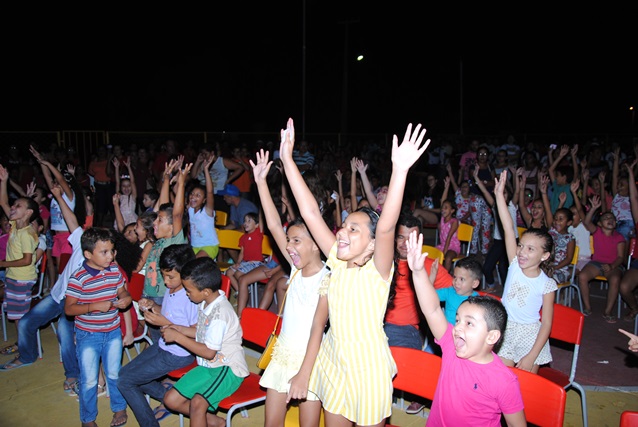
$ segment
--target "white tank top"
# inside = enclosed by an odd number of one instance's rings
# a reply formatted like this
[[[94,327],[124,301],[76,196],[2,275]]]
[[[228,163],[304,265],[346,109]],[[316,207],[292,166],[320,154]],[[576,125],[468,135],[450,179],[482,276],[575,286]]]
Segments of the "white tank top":
[[[209,246],[215,246],[219,245],[219,241],[215,227],[215,218],[210,216],[205,211],[205,207],[197,212],[190,206],[188,210],[190,225],[190,240],[191,246],[198,248]]]
[[[50,206],[50,226],[51,230],[58,231],[68,231],[67,225],[65,221],[59,205],[56,199],[52,198]],[[62,196],[68,207],[73,211],[75,207],[76,200],[75,193],[71,202],[64,192]]]

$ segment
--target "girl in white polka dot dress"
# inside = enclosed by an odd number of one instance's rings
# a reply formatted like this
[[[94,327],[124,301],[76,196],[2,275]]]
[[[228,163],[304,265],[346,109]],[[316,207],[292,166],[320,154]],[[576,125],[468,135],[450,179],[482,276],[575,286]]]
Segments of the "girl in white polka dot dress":
[[[514,225],[509,214],[503,193],[507,176],[506,170],[496,181],[495,196],[504,231],[507,254],[510,263],[502,300],[508,314],[507,326],[498,355],[505,364],[536,373],[541,365],[548,363],[552,360],[548,342],[553,318],[553,308],[557,284],[552,278],[553,239],[547,232],[539,229],[530,229],[523,234],[517,245],[514,230]],[[542,320],[540,314],[542,308]]]

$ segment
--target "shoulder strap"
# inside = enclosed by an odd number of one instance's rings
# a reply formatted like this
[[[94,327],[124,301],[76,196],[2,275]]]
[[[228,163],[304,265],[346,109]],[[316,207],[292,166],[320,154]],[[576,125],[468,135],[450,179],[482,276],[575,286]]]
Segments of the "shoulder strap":
[[[285,294],[280,306],[279,311],[276,322],[274,326],[272,334],[275,334],[282,314],[286,299],[287,294],[293,281],[297,274],[300,270],[298,268],[288,282],[288,287]]]

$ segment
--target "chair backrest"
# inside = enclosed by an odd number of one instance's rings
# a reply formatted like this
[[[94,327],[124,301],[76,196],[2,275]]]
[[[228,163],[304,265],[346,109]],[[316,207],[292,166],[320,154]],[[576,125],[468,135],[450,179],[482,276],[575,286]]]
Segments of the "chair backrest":
[[[267,310],[256,308],[248,307],[243,310],[240,321],[242,328],[244,340],[260,347],[265,348],[270,335],[272,332],[278,317],[277,314]]]
[[[423,245],[422,249],[422,253],[427,253],[428,258],[434,259],[440,261],[438,262],[442,264],[444,260],[444,255],[442,251],[437,248],[433,246],[427,245]]]
[[[220,248],[240,250],[239,241],[240,238],[244,233],[238,230],[226,229],[216,229],[219,241]]]
[[[71,256],[71,254],[67,253],[61,253],[59,259],[59,263],[58,274],[61,274],[66,266]]]
[[[268,257],[271,257],[273,253],[273,250],[270,239],[267,235],[263,234],[262,245],[262,254]]]
[[[43,252],[42,257],[40,261],[39,268],[39,274],[46,274],[47,268],[47,257],[46,252],[47,251]]]
[[[460,223],[457,231],[457,235],[459,240],[466,249],[462,251],[465,256],[469,256],[470,244],[472,238],[474,227],[468,224],[464,223]]]
[[[393,358],[397,366],[397,374],[393,380],[393,384],[394,388],[400,390],[432,400],[435,392],[441,367],[441,357],[416,349],[400,347],[390,347]]]
[[[223,227],[227,225],[228,217],[228,213],[224,211],[216,210],[215,211],[215,226],[218,227]]]
[[[519,237],[526,231],[527,231],[527,228],[519,226],[517,226],[518,233]]]
[[[584,324],[584,320],[585,316],[578,310],[559,304],[555,304],[552,326],[550,333],[550,338],[579,346],[581,342]]]
[[[623,411],[621,414],[620,423],[620,427],[633,427],[638,426],[638,411]]]
[[[230,294],[231,282],[229,277],[223,274],[222,273],[221,280],[221,285],[220,289],[224,292],[227,297],[228,298]]]
[[[130,280],[128,284],[128,291],[134,301],[139,301],[142,295],[144,287],[145,276],[139,273],[132,273]]]
[[[566,392],[564,388],[557,384],[539,375],[512,367],[511,370],[517,375],[523,400],[526,421],[535,425],[544,426],[563,426],[566,402]]]
[[[558,285],[568,285],[574,283],[575,274],[576,270],[576,266],[578,262],[579,251],[579,247],[575,245],[574,253],[570,265],[571,263],[571,277],[568,282],[561,283]]]

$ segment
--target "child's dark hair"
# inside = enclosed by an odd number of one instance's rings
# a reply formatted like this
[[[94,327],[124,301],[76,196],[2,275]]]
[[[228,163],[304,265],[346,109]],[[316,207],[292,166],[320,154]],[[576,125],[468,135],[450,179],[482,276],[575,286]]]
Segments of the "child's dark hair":
[[[457,210],[457,206],[454,200],[450,199],[447,199],[443,201],[441,205],[445,204],[443,203],[448,203],[453,211],[456,212]]]
[[[418,233],[422,232],[421,231],[421,223],[419,219],[412,215],[405,214],[401,214],[398,219],[397,224],[397,230],[399,226],[403,226],[407,228],[412,228],[417,227],[418,229]]]
[[[195,255],[192,247],[188,244],[175,244],[167,247],[163,250],[160,257],[159,266],[161,270],[169,271],[174,270],[181,274],[182,267],[187,263],[195,259]]]
[[[93,227],[86,230],[83,234],[81,238],[81,247],[82,251],[87,251],[92,253],[98,241],[111,242],[115,247],[115,237],[112,230],[107,229],[105,228]]]
[[[524,235],[529,234],[537,237],[543,240],[542,249],[545,252],[549,252],[550,256],[546,260],[541,262],[539,267],[547,276],[552,277],[554,270],[553,266],[554,254],[554,243],[553,239],[550,234],[546,231],[542,229],[538,228],[530,228],[522,234]]]
[[[370,230],[371,237],[374,238],[376,234],[377,223],[379,219],[379,215],[376,211],[369,207],[365,206],[358,209],[354,212],[361,212],[365,214],[369,217],[370,222],[368,226]]]
[[[573,179],[573,169],[572,167],[564,166],[560,166],[556,168],[556,172],[557,172],[566,177],[566,182],[570,183]]]
[[[20,199],[26,202],[26,208],[32,210],[32,213],[28,220],[29,223],[33,222],[39,215],[39,206],[37,202],[32,198],[28,197],[21,197]]]
[[[297,217],[293,220],[289,222],[287,226],[287,230],[294,226],[298,227],[303,228],[310,234],[310,232],[307,227],[307,226],[302,217],[298,216],[300,217]]]
[[[470,296],[460,305],[467,303],[476,305],[484,309],[484,316],[487,326],[488,331],[495,330],[500,332],[501,336],[494,346],[495,348],[502,341],[507,322],[507,312],[501,301],[489,296]]]
[[[143,212],[138,218],[142,226],[145,230],[147,234],[147,239],[152,242],[155,242],[156,240],[154,233],[154,222],[157,217],[157,213],[153,211]]]
[[[32,222],[35,222],[36,225],[38,229],[40,228],[38,227],[44,227],[44,222],[41,216],[37,216]],[[39,232],[40,231],[38,230],[35,231]]]
[[[259,224],[259,214],[255,212],[249,212],[244,215],[244,219],[247,217],[251,218],[256,224]]]
[[[467,270],[471,275],[473,280],[477,280],[481,281],[483,276],[483,269],[482,265],[476,256],[469,256],[462,258],[456,263],[455,268],[462,268]]]
[[[73,210],[76,217],[77,221],[80,225],[85,223],[87,214],[86,211],[86,207],[84,198],[85,196],[83,189],[77,180],[74,175],[63,171],[63,175],[65,180],[73,192],[75,200],[75,206]]]
[[[168,225],[169,224],[173,224],[173,203],[165,203],[161,205],[160,206],[158,212],[163,212],[167,214]]]
[[[201,206],[200,211],[205,208],[206,204],[206,196],[207,192],[206,187],[198,183],[199,184],[196,184],[190,189],[189,194],[192,193],[193,190],[198,189],[202,191],[204,195],[202,208]]]
[[[560,213],[564,214],[568,221],[573,221],[573,213],[570,209],[566,208],[560,208],[555,211],[554,215],[556,215]]]
[[[200,257],[188,262],[182,267],[181,276],[182,280],[191,280],[198,290],[202,291],[205,289],[209,289],[214,292],[219,290],[221,285],[221,272],[215,261],[208,257]]]
[[[147,197],[155,202],[159,199],[159,193],[157,190],[153,189],[148,189],[144,191],[143,195],[149,196]]]
[[[116,250],[115,260],[121,269],[126,274],[127,278],[131,277],[133,271],[135,271],[141,259],[142,249],[139,244],[130,242],[123,234],[116,231],[111,231],[115,240],[114,247]]]

